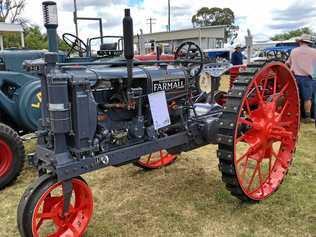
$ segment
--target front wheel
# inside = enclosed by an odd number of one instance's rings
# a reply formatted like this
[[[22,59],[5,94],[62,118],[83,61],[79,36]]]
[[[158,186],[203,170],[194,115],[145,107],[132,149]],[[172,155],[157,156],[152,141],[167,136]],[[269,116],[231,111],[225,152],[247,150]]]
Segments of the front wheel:
[[[26,190],[19,204],[18,211],[18,217],[17,219],[19,231],[22,237],[39,237],[64,236],[79,237],[83,235],[86,230],[93,213],[93,199],[91,190],[82,178],[74,178],[71,180],[73,188],[71,196],[70,206],[68,212],[64,213],[63,209],[64,205],[63,185],[62,182],[56,182],[55,178],[48,175],[42,176]]]
[[[241,73],[236,79],[232,88],[228,93],[228,97],[227,102],[224,106],[223,114],[219,122],[219,133],[218,138],[219,148],[218,153],[219,163],[219,167],[222,173],[222,178],[231,194],[242,200],[249,201],[260,201],[272,195],[279,187],[282,183],[292,162],[295,152],[298,135],[300,119],[299,104],[299,96],[297,86],[294,77],[285,64],[278,62],[273,62],[266,65],[255,64],[249,65],[247,71]]]
[[[0,123],[0,190],[11,184],[19,175],[21,171],[23,166],[25,153],[24,152],[24,147],[21,139],[17,133],[11,128],[6,125]]]

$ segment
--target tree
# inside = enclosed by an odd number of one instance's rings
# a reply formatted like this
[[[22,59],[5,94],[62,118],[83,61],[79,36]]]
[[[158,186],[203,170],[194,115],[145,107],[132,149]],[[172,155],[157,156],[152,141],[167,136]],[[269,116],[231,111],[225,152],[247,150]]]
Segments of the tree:
[[[25,44],[26,48],[31,49],[46,49],[48,46],[47,40],[45,36],[41,32],[39,26],[32,26],[25,29]]]
[[[234,31],[237,27],[235,24],[235,16],[233,11],[229,8],[221,8],[215,7],[213,8],[203,7],[192,17],[192,21],[193,27],[213,26],[220,25],[226,25],[226,37],[229,38],[233,36]]]
[[[0,0],[0,22],[19,23],[23,25],[27,24],[26,23],[26,21],[23,17],[22,19],[22,13],[25,7],[26,1],[27,0]]]
[[[26,34],[25,40],[26,48],[31,49],[48,49],[48,39],[47,34],[42,34],[42,32],[40,30],[39,26],[32,26],[25,29],[25,36]],[[67,52],[66,51],[70,49],[69,48],[67,44],[58,36],[57,35],[58,38],[59,50]]]
[[[305,28],[299,28],[301,29],[294,30],[287,32],[275,35],[276,36],[271,37],[271,40],[276,41],[288,40],[293,38],[301,36],[303,34],[311,34],[313,33],[311,29],[307,27],[303,27]]]

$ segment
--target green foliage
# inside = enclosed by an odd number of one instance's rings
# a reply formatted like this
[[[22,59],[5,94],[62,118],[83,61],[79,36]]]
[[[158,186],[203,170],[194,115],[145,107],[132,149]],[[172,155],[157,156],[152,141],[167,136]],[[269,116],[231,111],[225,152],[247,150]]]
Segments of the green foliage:
[[[26,37],[25,38],[25,44],[26,48],[31,49],[39,50],[42,49],[47,49],[48,45],[46,37],[41,32],[39,27],[38,26],[34,26],[26,29],[25,32]]]
[[[4,48],[20,48],[21,46],[21,34],[19,33],[6,33],[3,38],[4,44]]]
[[[48,42],[47,35],[42,33],[40,30],[39,26],[30,26],[25,28],[25,33],[24,31],[25,39],[25,48],[37,50],[48,49]],[[20,33],[9,33],[11,34],[6,34],[4,37],[4,47],[7,48],[21,48],[21,38]],[[67,51],[69,48],[65,43],[60,37],[58,37],[59,45],[59,50],[63,51]]]
[[[214,26],[221,25],[226,25],[226,37],[230,38],[233,34],[234,29],[236,29],[234,12],[229,8],[223,8],[213,7],[215,8],[202,7],[192,18],[192,23],[194,27]]]
[[[306,27],[291,31],[284,33],[278,34],[272,37],[271,36],[271,40],[276,41],[288,40],[295,37],[298,37],[305,33],[306,34],[311,34],[313,33],[311,29],[307,27]]]
[[[58,38],[59,46],[59,50],[65,52],[66,52],[71,49],[69,47],[59,36]]]

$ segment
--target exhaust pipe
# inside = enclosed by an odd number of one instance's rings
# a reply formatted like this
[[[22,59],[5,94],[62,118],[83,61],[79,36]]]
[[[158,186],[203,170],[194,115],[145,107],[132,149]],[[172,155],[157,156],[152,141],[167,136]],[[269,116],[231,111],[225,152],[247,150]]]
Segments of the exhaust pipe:
[[[56,2],[52,1],[44,1],[42,4],[44,21],[44,25],[47,31],[48,41],[48,48],[49,52],[58,52],[58,40],[57,33],[58,21],[57,6]]]
[[[127,73],[128,81],[127,85],[129,91],[132,85],[133,75],[133,64],[134,52],[134,48],[133,21],[130,14],[130,9],[125,9],[125,16],[123,20],[123,26],[124,46],[124,55],[127,61]]]

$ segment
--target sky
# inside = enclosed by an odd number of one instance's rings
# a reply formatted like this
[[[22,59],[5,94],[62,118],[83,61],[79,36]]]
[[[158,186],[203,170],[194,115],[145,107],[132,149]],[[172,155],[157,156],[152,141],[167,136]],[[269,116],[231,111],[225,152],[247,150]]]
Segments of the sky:
[[[242,43],[248,28],[254,36],[255,40],[267,40],[273,35],[306,26],[310,27],[316,32],[316,0],[207,0],[171,0],[171,29],[176,30],[192,27],[191,18],[201,7],[229,7],[235,12],[236,22],[240,26],[238,43]],[[153,32],[165,31],[168,20],[167,11],[168,0],[77,0],[78,8],[78,16],[83,17],[99,17],[103,19],[103,25],[104,35],[122,35],[122,19],[125,8],[130,8],[134,23],[134,34],[138,33],[141,28],[145,33],[149,33],[149,26],[146,20],[151,17],[155,19],[155,23],[153,26]],[[59,23],[58,34],[67,33],[74,33],[75,29],[73,21],[73,0],[56,0],[58,7]],[[42,0],[28,0],[24,14],[31,24],[42,26],[43,24],[41,6]],[[80,22],[79,29],[80,38],[84,39],[94,37],[99,35],[98,23],[94,22]]]

